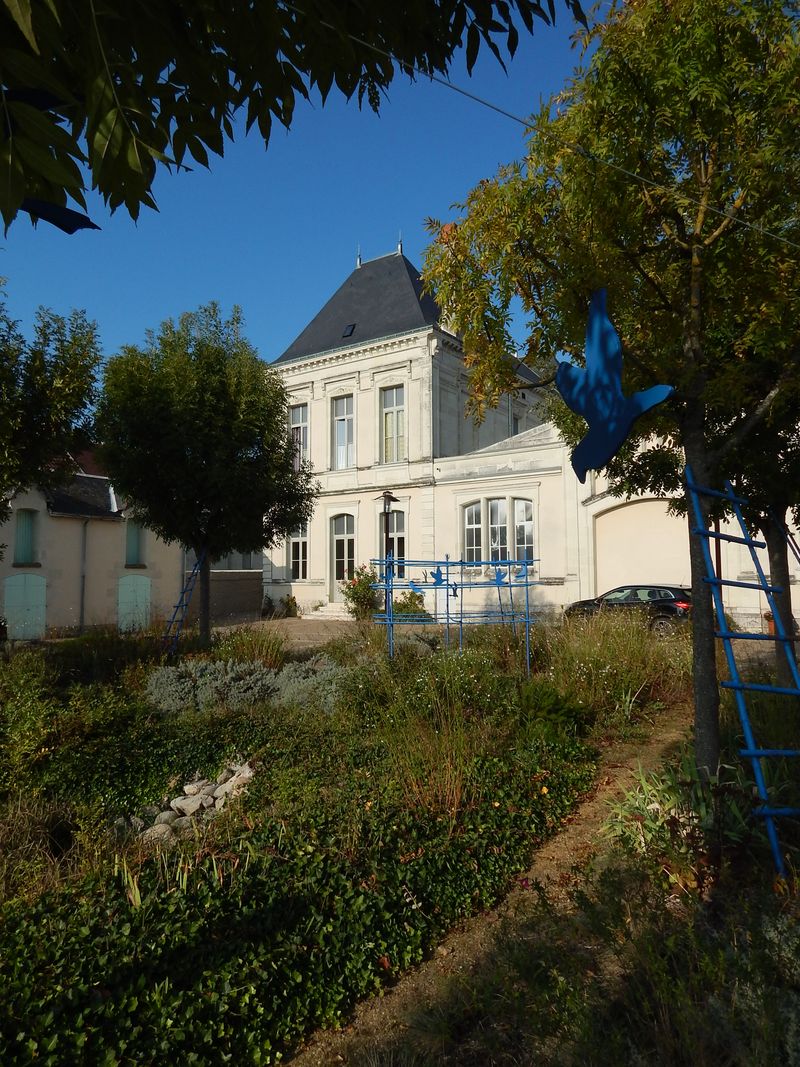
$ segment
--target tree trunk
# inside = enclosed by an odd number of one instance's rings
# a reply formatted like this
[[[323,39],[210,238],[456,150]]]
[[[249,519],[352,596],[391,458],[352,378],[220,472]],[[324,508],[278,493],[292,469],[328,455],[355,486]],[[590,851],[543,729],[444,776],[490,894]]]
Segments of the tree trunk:
[[[699,775],[704,779],[716,774],[720,760],[719,715],[719,695],[716,660],[714,613],[711,586],[705,581],[706,569],[702,538],[692,533],[697,523],[687,488],[688,519],[692,590],[693,689],[694,693],[695,760]],[[708,471],[704,447],[696,442],[689,442],[684,438],[686,462],[691,466],[697,484],[708,486]],[[701,496],[699,501],[703,524],[708,528],[708,503]]]
[[[768,518],[762,521],[761,526],[767,546],[770,574],[770,584],[780,588],[782,592],[773,594],[778,614],[784,633],[793,638],[794,630],[794,622],[791,599],[790,574],[788,556],[788,545],[779,521]],[[785,687],[794,687],[794,678],[788,662],[785,648],[782,641],[775,640],[775,664],[777,685]],[[782,521],[787,509],[782,507],[776,511],[777,519]]]
[[[202,550],[200,573],[200,596],[199,615],[200,639],[202,647],[208,647],[211,637],[210,614],[210,580],[211,562],[207,551]]]

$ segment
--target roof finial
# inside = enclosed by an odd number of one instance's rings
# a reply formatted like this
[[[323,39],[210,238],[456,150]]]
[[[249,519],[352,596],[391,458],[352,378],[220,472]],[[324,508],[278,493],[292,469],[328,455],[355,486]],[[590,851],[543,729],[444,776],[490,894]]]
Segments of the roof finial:
[[[357,246],[356,269],[359,269],[362,265],[362,259],[360,249],[360,242]]]
[[[402,231],[399,231],[399,236],[397,248],[397,255],[403,255],[402,238]]]

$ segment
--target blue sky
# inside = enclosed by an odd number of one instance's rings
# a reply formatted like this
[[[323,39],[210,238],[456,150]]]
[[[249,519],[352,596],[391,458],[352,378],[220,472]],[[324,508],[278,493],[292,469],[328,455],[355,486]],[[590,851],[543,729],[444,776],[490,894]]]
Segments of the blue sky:
[[[37,307],[43,304],[61,313],[81,307],[97,322],[106,357],[126,343],[142,343],[146,329],[214,298],[227,313],[235,302],[244,310],[247,336],[266,361],[278,357],[354,268],[358,245],[365,260],[394,251],[401,232],[405,255],[419,267],[429,239],[423,224],[428,215],[444,220],[477,182],[524,153],[524,130],[520,125],[436,83],[396,80],[378,116],[332,94],[326,104],[298,102],[291,130],[275,129],[267,150],[255,134],[227,145],[224,159],[212,158],[210,172],[198,166],[190,173],[160,173],[153,188],[160,212],[143,209],[136,224],[121,210],[111,217],[99,197],[89,200],[89,214],[103,229],[68,236],[43,223],[34,230],[22,214],[0,242],[0,276],[5,277],[9,311],[27,331]],[[523,37],[507,76],[489,53],[482,54],[471,79],[460,56],[453,62],[450,81],[524,118],[564,85],[580,57],[569,43],[576,26],[559,5],[557,27],[536,24],[534,37]]]

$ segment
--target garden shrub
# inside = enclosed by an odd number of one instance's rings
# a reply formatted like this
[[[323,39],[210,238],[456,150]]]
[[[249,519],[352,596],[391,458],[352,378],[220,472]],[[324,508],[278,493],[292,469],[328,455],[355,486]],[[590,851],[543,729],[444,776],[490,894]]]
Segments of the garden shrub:
[[[594,710],[600,726],[623,727],[630,724],[638,710],[652,703],[666,703],[688,698],[691,690],[691,638],[687,627],[667,639],[656,639],[639,618],[631,617],[619,618],[601,614],[587,619],[569,619],[559,626],[536,626],[531,629],[532,657],[535,672],[548,676],[558,690],[580,704]]]
[[[367,563],[356,568],[353,577],[340,583],[341,592],[348,612],[357,619],[369,619],[373,613],[379,609],[381,599],[380,592],[371,586],[378,581],[378,574],[374,567]]]
[[[231,660],[241,662],[257,662],[274,671],[279,671],[286,661],[286,642],[284,636],[277,630],[262,626],[237,628],[214,637],[211,653],[213,658],[225,661]]]
[[[551,678],[534,675],[518,684],[518,704],[521,723],[535,733],[539,732],[546,736],[563,734],[583,735],[591,728],[595,717],[594,709],[567,697],[555,686]]]
[[[160,631],[152,630],[141,633],[122,634],[113,629],[96,629],[84,634],[48,644],[44,654],[59,674],[62,684],[102,682],[114,682],[127,665],[139,662],[157,663],[165,657],[165,649]],[[182,640],[183,649],[197,643],[197,639],[185,633]]]
[[[488,716],[508,708],[511,697],[511,684],[508,678],[497,673],[490,658],[483,649],[465,649],[460,651],[443,650],[423,660],[413,659],[409,669],[397,687],[396,700],[419,713],[427,713],[435,719],[444,708],[459,709],[466,716]]]
[[[276,688],[271,700],[275,706],[286,708],[312,706],[329,713],[333,712],[339,699],[340,687],[349,670],[337,664],[324,654],[318,654],[305,661],[296,661],[286,664],[278,674],[275,681]]]
[[[430,615],[426,612],[423,594],[410,589],[403,592],[394,598],[392,608],[394,614],[420,615],[424,618],[430,618]]]
[[[258,663],[195,659],[187,659],[175,665],[155,668],[149,675],[146,686],[146,697],[163,714],[172,714],[206,712],[215,708],[223,708],[234,711],[252,707],[268,700],[276,688],[276,673]]]

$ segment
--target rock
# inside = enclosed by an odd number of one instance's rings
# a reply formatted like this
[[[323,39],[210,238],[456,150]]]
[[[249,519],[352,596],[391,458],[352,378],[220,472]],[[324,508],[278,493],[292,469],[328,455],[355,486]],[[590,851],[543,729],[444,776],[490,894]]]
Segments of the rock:
[[[216,783],[217,785],[221,785],[227,782],[234,775],[234,771],[230,768],[226,768],[217,776]]]
[[[216,787],[213,796],[217,799],[224,797],[232,791],[235,786],[235,779],[233,777],[224,783]]]
[[[200,795],[213,797],[215,790],[217,787],[217,783],[208,783],[202,790]]]
[[[214,800],[213,796],[203,795],[202,800],[202,805],[205,810],[214,806]]]
[[[178,816],[176,812],[172,810],[160,812],[155,818],[155,825],[171,825],[177,820]]]
[[[210,810],[214,810],[219,813],[224,807],[226,802],[226,797],[224,795],[215,800],[215,809],[208,809]]]
[[[147,805],[142,810],[142,814],[144,818],[150,820],[151,822],[156,819],[161,810],[157,805]]]
[[[188,796],[194,796],[203,792],[206,786],[210,784],[208,779],[200,779],[199,781],[188,783],[184,785],[184,794]]]
[[[146,830],[140,835],[139,840],[144,844],[167,844],[173,837],[173,833],[171,827],[164,823],[156,824]]]
[[[173,799],[170,804],[171,808],[181,816],[190,816],[202,806],[202,797],[198,795],[194,796],[184,796]]]
[[[130,830],[127,820],[123,817],[118,817],[113,824],[113,832],[115,839],[119,842],[123,841],[128,837]]]
[[[139,833],[145,829],[146,825],[145,821],[137,816],[132,816],[130,819],[130,823],[131,827],[134,832]]]
[[[191,831],[194,825],[194,821],[190,816],[185,816],[176,819],[170,829],[176,833],[184,833],[187,831]]]
[[[236,767],[234,777],[241,782],[246,782],[253,778],[255,772],[248,762]]]

